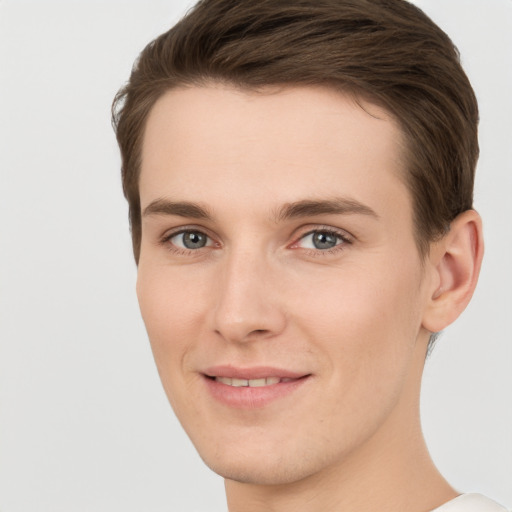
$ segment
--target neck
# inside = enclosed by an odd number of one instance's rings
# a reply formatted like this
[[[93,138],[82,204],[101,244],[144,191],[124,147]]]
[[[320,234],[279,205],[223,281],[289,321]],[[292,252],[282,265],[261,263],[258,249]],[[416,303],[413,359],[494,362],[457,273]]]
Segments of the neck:
[[[427,512],[456,497],[458,493],[443,478],[431,460],[421,431],[419,409],[420,380],[412,375],[409,384],[392,414],[373,436],[337,463],[299,481],[283,485],[259,485],[226,480],[225,485],[229,512],[259,512],[263,510],[271,512],[375,512],[394,512],[398,511]]]

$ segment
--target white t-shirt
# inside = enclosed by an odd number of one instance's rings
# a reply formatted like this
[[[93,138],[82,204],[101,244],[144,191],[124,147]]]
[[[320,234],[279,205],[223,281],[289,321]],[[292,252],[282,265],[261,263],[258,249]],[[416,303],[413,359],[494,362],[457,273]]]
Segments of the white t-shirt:
[[[492,500],[480,494],[472,493],[467,494],[463,494],[448,502],[432,511],[433,512],[507,512],[506,509]]]

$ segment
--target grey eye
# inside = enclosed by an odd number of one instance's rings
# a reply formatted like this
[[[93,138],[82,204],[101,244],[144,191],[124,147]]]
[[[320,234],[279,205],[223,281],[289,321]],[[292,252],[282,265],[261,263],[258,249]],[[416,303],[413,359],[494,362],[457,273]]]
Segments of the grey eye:
[[[319,231],[313,231],[303,236],[299,242],[299,246],[304,249],[327,250],[331,249],[342,244],[346,241],[342,235],[335,232],[317,230]]]
[[[334,234],[326,232],[317,232],[312,234],[312,242],[315,248],[320,250],[325,249],[329,249],[335,247],[338,243],[339,237]]]
[[[197,231],[186,231],[188,232],[183,232],[176,235],[171,238],[171,242],[176,246],[182,248],[191,250],[198,249],[211,245],[209,242],[209,238],[204,233]]]

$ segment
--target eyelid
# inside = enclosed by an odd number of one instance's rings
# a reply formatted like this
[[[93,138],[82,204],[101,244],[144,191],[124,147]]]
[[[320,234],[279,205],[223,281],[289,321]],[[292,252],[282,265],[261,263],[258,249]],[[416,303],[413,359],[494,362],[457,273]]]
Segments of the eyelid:
[[[304,231],[295,237],[293,243],[287,247],[293,249],[300,250],[312,256],[329,255],[346,249],[346,246],[352,244],[354,240],[353,236],[345,230],[326,225],[320,225],[312,227],[310,226],[303,227]],[[316,233],[327,233],[336,236],[341,241],[331,248],[327,249],[322,249],[302,247],[300,246],[300,242],[307,237]]]
[[[158,242],[159,245],[167,246],[169,250],[176,252],[198,253],[202,249],[214,247],[219,247],[220,243],[216,239],[209,231],[209,230],[201,226],[189,225],[181,226],[166,231],[163,235],[159,237]],[[208,241],[212,241],[202,248],[194,249],[189,249],[176,246],[171,243],[171,239],[181,234],[189,233],[194,232],[200,233],[206,236]]]
[[[342,239],[348,243],[353,242],[355,238],[352,234],[347,231],[343,229],[334,227],[329,225],[307,225],[309,226],[304,226],[296,230],[296,235],[295,233],[293,245],[303,238],[314,233],[323,232],[335,235]]]
[[[303,226],[296,230],[293,236],[293,242],[288,244],[288,248],[295,249],[300,249],[314,253],[320,253],[327,254],[339,250],[348,244],[352,244],[355,238],[354,236],[345,230],[328,225],[309,225]],[[201,249],[221,247],[221,243],[217,241],[215,236],[211,234],[210,230],[203,226],[191,225],[183,225],[165,231],[159,238],[157,244],[165,246],[171,251],[185,253],[196,253],[201,252]],[[300,241],[312,234],[321,232],[328,233],[337,237],[342,241],[329,249],[317,249],[303,248],[299,246]],[[204,235],[212,242],[201,248],[195,249],[189,249],[176,246],[170,242],[172,238],[181,234],[190,232],[198,232]]]

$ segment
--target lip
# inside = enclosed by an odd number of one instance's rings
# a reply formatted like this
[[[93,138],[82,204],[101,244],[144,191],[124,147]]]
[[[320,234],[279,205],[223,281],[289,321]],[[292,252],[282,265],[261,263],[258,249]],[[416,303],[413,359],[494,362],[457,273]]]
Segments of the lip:
[[[295,392],[310,380],[312,374],[298,372],[285,369],[264,366],[241,368],[228,365],[209,367],[202,372],[204,381],[209,394],[217,401],[231,408],[240,409],[261,409],[276,401],[284,398]],[[249,380],[270,377],[278,377],[287,381],[260,387],[235,387],[216,381],[214,377],[232,378]]]
[[[227,377],[250,380],[251,379],[258,379],[268,377],[274,377],[290,379],[298,379],[309,374],[274,367],[266,366],[258,366],[243,368],[236,367],[229,365],[220,365],[207,368],[202,373],[209,377]]]

